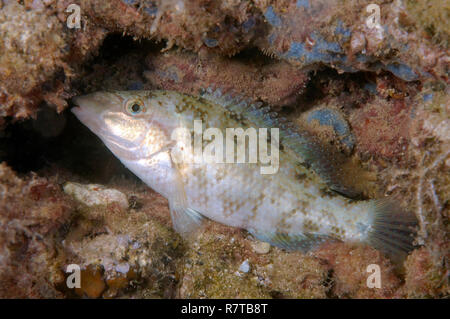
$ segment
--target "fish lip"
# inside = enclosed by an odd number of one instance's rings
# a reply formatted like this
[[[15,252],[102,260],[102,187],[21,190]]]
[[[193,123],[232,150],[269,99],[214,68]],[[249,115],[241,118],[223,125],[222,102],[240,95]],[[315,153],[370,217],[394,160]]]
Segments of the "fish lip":
[[[78,117],[77,114],[78,112],[78,115],[81,110],[81,107],[79,106],[75,106],[70,109],[70,110],[74,115]]]
[[[80,122],[91,130],[95,134],[100,136],[106,133],[100,128],[102,127],[98,117],[101,116],[88,108],[90,107],[82,106],[81,101],[82,97],[76,97],[72,99],[72,100],[76,106],[72,107],[70,110],[77,118]]]

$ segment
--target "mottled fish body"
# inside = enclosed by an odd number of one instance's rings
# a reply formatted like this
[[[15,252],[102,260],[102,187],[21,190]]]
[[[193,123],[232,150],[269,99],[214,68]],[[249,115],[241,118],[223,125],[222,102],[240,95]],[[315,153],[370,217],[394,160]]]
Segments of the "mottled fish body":
[[[197,97],[170,91],[130,91],[126,92],[99,92],[76,98],[75,102],[79,107],[72,109],[76,116],[97,135],[122,163],[149,186],[168,199],[175,229],[183,234],[192,232],[201,222],[203,216],[224,224],[246,229],[259,239],[287,249],[309,250],[328,240],[337,240],[367,243],[395,257],[411,249],[413,219],[394,206],[391,202],[379,200],[355,201],[329,190],[329,186],[344,193],[354,194],[351,189],[342,184],[342,170],[337,154],[335,158],[310,135],[293,131],[266,109],[229,98],[223,98],[219,92],[209,92]],[[237,147],[243,143],[248,157],[249,147],[245,140],[225,136],[226,128],[280,128],[279,136],[270,136],[279,148],[277,170],[272,174],[261,174],[261,168],[268,165],[260,162],[252,163],[200,162],[193,159],[192,145],[174,141],[174,132],[181,128],[190,133],[195,144],[195,120],[201,121],[203,133],[209,128],[215,128],[224,133],[225,141]],[[212,138],[201,141],[204,150],[212,142]]]

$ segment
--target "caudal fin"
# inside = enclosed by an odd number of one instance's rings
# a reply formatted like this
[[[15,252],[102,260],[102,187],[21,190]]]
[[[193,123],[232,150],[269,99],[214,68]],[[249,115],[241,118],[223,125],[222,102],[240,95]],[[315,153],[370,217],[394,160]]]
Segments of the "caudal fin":
[[[414,247],[413,243],[415,238],[417,223],[416,217],[410,212],[404,210],[391,199],[374,200],[370,211],[374,219],[369,230],[366,242],[373,247],[385,253],[394,261],[399,262],[405,259],[407,255]]]

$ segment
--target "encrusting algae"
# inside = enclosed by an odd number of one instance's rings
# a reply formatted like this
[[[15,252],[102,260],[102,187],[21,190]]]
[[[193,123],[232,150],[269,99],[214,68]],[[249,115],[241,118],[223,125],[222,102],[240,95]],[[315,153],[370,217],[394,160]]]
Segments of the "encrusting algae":
[[[78,106],[72,110],[81,122],[101,138],[106,145],[125,165],[148,185],[168,199],[174,228],[183,235],[188,235],[196,230],[204,217],[232,226],[246,229],[258,239],[286,249],[308,251],[328,241],[336,240],[367,243],[397,259],[404,256],[412,247],[415,218],[401,210],[390,199],[355,201],[336,193],[326,192],[327,184],[338,192],[352,196],[356,195],[354,190],[341,185],[343,168],[337,157],[305,131],[297,130],[266,108],[221,95],[220,91],[206,90],[201,96],[196,97],[169,91],[100,92],[76,98],[75,102]],[[206,139],[213,140],[210,144],[198,140],[204,124]],[[263,155],[268,157],[266,143],[270,139],[270,161],[262,160]],[[258,148],[250,143],[257,141],[253,129],[259,129]],[[259,163],[250,159],[259,148]],[[228,134],[233,127],[241,129]],[[222,132],[227,132],[224,145]],[[197,143],[202,146],[198,155]],[[237,157],[233,154],[236,147],[238,151]],[[249,144],[244,136],[248,134]],[[270,137],[266,132],[270,127]],[[192,152],[192,135],[194,148]]]

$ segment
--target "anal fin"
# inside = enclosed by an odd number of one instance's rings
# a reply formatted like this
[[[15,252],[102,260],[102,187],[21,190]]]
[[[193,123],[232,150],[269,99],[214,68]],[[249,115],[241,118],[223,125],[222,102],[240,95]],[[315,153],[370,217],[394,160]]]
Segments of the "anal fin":
[[[261,241],[267,242],[274,246],[285,249],[291,251],[297,250],[305,253],[309,251],[313,250],[317,248],[322,244],[329,241],[336,241],[338,240],[325,234],[315,233],[302,233],[294,234],[271,232],[259,232],[252,229],[247,230],[256,238]]]

